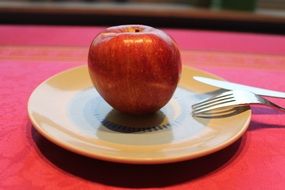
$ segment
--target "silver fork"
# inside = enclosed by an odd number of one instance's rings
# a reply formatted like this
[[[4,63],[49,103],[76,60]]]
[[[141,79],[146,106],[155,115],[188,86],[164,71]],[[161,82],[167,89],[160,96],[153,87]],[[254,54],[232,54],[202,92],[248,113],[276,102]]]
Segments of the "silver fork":
[[[233,107],[243,106],[251,104],[260,104],[278,109],[279,110],[285,111],[285,108],[281,107],[262,97],[253,93],[246,91],[241,91],[235,90],[233,91],[227,91],[219,94],[213,97],[198,103],[192,105],[192,113],[194,116],[208,112],[214,112],[214,111],[223,109]]]

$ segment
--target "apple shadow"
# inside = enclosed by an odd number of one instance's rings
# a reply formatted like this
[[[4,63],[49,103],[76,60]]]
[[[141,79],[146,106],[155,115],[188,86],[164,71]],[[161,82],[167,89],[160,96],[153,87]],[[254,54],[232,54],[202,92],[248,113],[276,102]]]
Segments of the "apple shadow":
[[[122,133],[145,132],[145,131],[160,130],[166,128],[167,128],[171,125],[168,122],[167,116],[161,111],[158,111],[154,113],[145,115],[131,115],[125,114],[115,110],[116,109],[112,109],[105,117],[102,121],[101,120],[102,126],[100,127],[105,127],[112,131],[114,131]]]
[[[79,155],[66,150],[56,145],[49,141],[36,131],[32,126],[32,124],[28,124],[27,128],[30,132],[28,135],[31,139],[38,152],[44,159],[48,159],[53,165],[65,172],[91,182],[98,183],[111,186],[127,188],[154,188],[165,187],[193,180],[219,171],[226,167],[236,158],[243,147],[246,140],[246,135],[245,135],[233,144],[220,151],[197,159],[175,163],[166,164],[150,165],[125,164],[103,161]]]
[[[96,136],[100,139],[108,142],[112,142],[118,144],[135,144],[142,138],[138,136],[134,137],[129,136],[126,141],[126,136],[122,137],[121,135],[117,136],[118,135],[107,135],[111,132],[106,132],[106,128],[115,134],[134,133],[138,134],[139,133],[156,133],[154,132],[168,129],[172,127],[170,123],[168,123],[168,119],[166,115],[161,111],[152,114],[144,115],[130,115],[122,113],[113,109],[104,117],[101,122],[102,125],[96,131]],[[169,143],[173,140],[173,136],[172,132],[167,132],[169,133],[164,133],[163,138],[158,139],[157,136],[147,136],[143,137],[143,144],[153,142],[161,144]]]

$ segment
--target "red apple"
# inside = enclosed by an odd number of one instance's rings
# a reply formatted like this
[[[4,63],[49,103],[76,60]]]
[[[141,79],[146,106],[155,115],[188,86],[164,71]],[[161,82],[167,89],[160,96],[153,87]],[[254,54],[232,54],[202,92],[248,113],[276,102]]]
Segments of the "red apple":
[[[101,96],[115,109],[122,112],[132,114],[145,114],[155,112],[165,105],[171,98],[177,86],[181,71],[181,59],[179,50],[171,37],[161,30],[142,25],[122,25],[108,28],[96,36],[89,48],[88,65],[90,76],[95,87]]]

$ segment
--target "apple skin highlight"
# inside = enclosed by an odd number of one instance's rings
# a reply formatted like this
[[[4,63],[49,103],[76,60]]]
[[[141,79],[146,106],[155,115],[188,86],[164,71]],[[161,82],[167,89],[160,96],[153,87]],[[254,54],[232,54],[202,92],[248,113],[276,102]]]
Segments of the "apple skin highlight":
[[[90,45],[88,57],[88,67],[90,76],[94,86],[102,97],[115,109],[121,112],[136,115],[153,113],[157,111],[165,105],[171,98],[177,86],[181,72],[181,56],[176,44],[172,38],[162,31],[148,26],[140,25],[122,25],[120,26],[110,27],[98,34]]]

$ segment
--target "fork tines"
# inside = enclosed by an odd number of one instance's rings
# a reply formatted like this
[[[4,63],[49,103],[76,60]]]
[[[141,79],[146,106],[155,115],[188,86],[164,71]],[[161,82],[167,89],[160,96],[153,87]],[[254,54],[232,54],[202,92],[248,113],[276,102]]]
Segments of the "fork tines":
[[[230,91],[223,93],[212,98],[204,100],[204,101],[197,103],[193,105],[192,106],[192,114],[195,115],[205,112],[206,112],[223,107],[227,104],[235,101],[235,99],[233,93]]]

